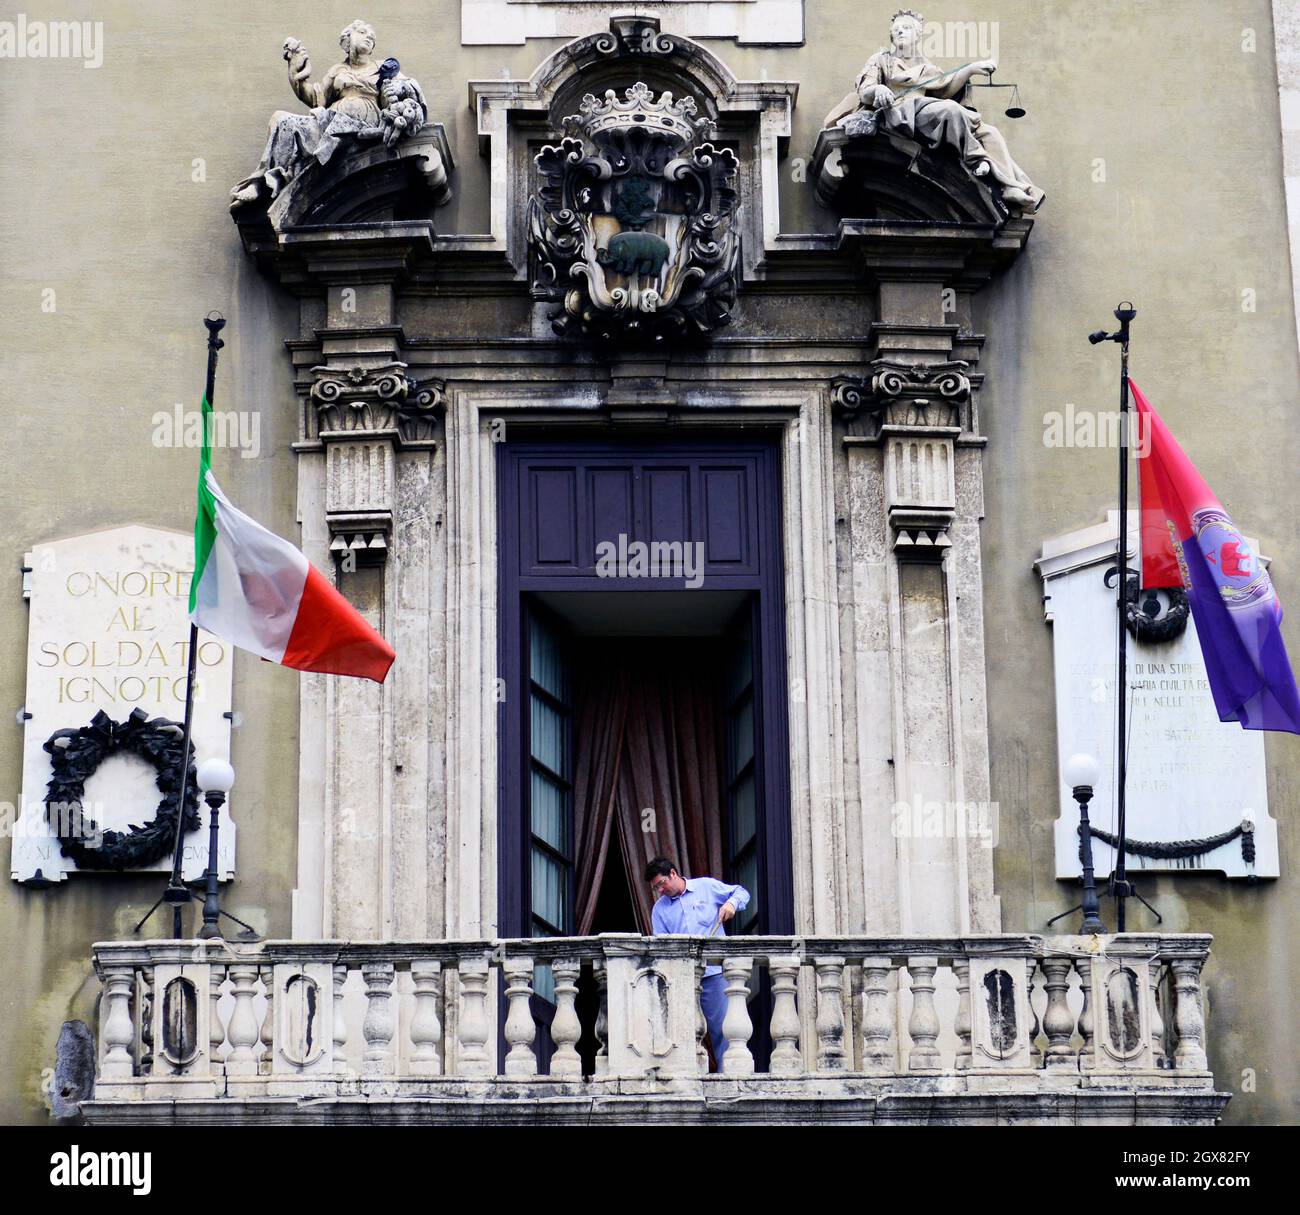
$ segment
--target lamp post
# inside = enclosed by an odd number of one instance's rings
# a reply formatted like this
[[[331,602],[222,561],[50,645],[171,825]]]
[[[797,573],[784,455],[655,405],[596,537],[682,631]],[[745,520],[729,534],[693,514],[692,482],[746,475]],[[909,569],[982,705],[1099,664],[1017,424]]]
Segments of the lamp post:
[[[1122,301],[1113,313],[1121,328],[1109,335],[1103,330],[1094,331],[1087,339],[1095,345],[1108,340],[1121,345],[1119,476],[1119,494],[1117,572],[1116,784],[1116,812],[1117,842],[1115,859],[1109,885],[1116,900],[1117,932],[1125,931],[1125,898],[1136,893],[1127,880],[1126,861],[1126,779],[1129,736],[1126,721],[1128,683],[1126,651],[1127,641],[1127,544],[1129,449],[1131,444],[1130,383],[1128,376],[1130,325],[1138,313],[1130,301]]]
[[[1084,915],[1082,934],[1100,934],[1105,932],[1099,913],[1099,903],[1094,874],[1090,827],[1088,815],[1088,804],[1092,797],[1099,770],[1095,757],[1085,753],[1076,753],[1067,760],[1062,774],[1080,808],[1080,823],[1079,828],[1083,881],[1082,910]]]
[[[209,808],[209,849],[208,864],[205,876],[205,892],[202,922],[198,935],[200,939],[212,939],[221,936],[219,923],[220,911],[218,889],[218,858],[219,810],[233,784],[235,775],[232,766],[225,760],[213,758],[205,761],[197,772],[198,787],[203,790],[206,803]]]

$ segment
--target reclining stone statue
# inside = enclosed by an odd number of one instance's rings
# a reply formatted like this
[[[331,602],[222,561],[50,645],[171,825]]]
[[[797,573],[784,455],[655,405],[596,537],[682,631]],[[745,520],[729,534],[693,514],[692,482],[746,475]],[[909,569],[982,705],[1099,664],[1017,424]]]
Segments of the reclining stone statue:
[[[1022,214],[1037,210],[1045,195],[1013,160],[1001,133],[982,119],[978,111],[966,100],[972,76],[996,70],[995,60],[979,60],[945,72],[920,53],[924,19],[913,10],[899,10],[891,20],[891,46],[870,56],[854,88],[826,117],[824,128],[840,127],[852,136],[869,136],[880,130],[902,135],[933,148],[952,148],[975,177],[990,179],[1000,190],[1003,204],[1013,213]]]
[[[342,31],[339,41],[345,59],[331,67],[320,82],[311,81],[311,61],[302,43],[291,37],[282,44],[291,89],[311,110],[306,114],[277,110],[271,117],[266,146],[256,171],[231,189],[231,210],[277,196],[311,161],[327,164],[345,138],[379,139],[391,148],[399,139],[419,132],[427,118],[427,108],[418,83],[402,74],[397,59],[386,59],[381,65],[372,59],[376,39],[374,30],[364,21],[354,21]]]

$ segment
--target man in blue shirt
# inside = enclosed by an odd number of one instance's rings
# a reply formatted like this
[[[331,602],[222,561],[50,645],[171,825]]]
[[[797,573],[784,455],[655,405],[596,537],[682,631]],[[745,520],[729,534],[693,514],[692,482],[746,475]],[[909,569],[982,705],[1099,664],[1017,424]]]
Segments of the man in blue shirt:
[[[729,885],[709,877],[684,879],[669,858],[656,857],[647,864],[644,876],[656,898],[652,911],[652,931],[653,935],[672,934],[707,935],[726,932],[721,926],[749,905],[750,895],[741,885]],[[701,1002],[715,1059],[720,1071],[727,1044],[721,1029],[726,1009],[725,985],[720,966],[714,965],[705,968],[701,989]]]

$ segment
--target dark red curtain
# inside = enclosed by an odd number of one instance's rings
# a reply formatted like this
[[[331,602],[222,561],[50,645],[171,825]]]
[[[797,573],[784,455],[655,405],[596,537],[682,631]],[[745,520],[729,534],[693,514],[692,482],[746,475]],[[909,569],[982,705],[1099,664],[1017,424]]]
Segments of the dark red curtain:
[[[586,642],[577,682],[574,795],[576,876],[575,927],[580,936],[591,932],[606,864],[621,862],[641,932],[649,933],[652,898],[642,875],[646,862],[657,854],[672,857],[686,876],[722,874],[722,827],[715,643],[694,640],[621,639],[616,642]]]

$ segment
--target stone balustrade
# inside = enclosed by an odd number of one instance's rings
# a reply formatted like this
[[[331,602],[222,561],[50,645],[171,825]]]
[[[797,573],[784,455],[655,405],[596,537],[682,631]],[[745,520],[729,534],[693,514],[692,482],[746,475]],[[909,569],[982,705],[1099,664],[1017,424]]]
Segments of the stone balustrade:
[[[154,1119],[311,1121],[574,1121],[595,1116],[638,1121],[1215,1121],[1225,1101],[1207,1068],[1202,969],[1209,953],[1209,935],[906,937],[645,937],[618,934],[587,938],[420,942],[188,941],[109,942],[94,946],[94,966],[102,982],[97,1088],[82,1110],[92,1123]],[[727,999],[723,1069],[711,1075],[698,987],[706,964],[721,966]]]

